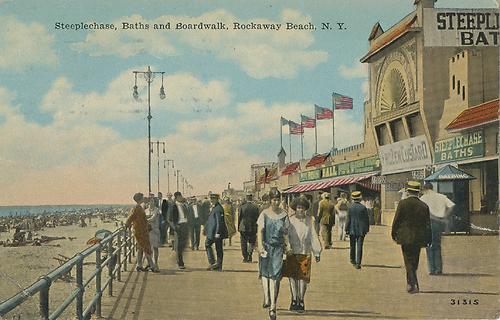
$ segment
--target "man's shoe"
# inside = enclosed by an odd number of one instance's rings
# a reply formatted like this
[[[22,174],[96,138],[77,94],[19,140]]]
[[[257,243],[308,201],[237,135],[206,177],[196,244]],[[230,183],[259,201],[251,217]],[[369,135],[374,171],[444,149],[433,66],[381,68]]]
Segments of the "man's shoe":
[[[178,267],[180,270],[184,270],[186,267],[184,265],[180,265]]]
[[[292,299],[289,309],[291,311],[296,311],[297,309],[297,301],[293,300]]]
[[[209,264],[209,268],[208,266],[207,269],[208,271],[212,271],[218,269],[218,267],[219,267],[217,263],[215,263],[210,265]]]
[[[299,302],[297,306],[297,310],[299,313],[303,313],[305,310],[305,306],[303,301],[302,301],[300,302]]]
[[[136,269],[137,272],[140,272],[145,271],[143,267],[141,267],[137,266]]]
[[[275,320],[277,319],[276,310],[270,310],[269,313],[269,319],[271,320]]]
[[[355,268],[357,269],[361,269],[361,265],[359,264],[355,264]]]
[[[266,309],[264,308],[269,308],[270,307],[270,303],[268,303],[264,301],[262,305],[263,308]]]
[[[354,260],[350,260],[350,262],[353,266],[356,265],[355,261]]]

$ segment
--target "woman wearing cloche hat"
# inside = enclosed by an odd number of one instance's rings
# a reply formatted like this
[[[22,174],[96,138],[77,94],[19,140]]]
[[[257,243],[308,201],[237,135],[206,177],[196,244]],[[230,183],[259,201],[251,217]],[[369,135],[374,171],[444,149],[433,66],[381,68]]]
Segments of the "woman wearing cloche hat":
[[[293,200],[290,207],[294,210],[294,214],[290,218],[289,238],[292,253],[288,254],[283,266],[283,276],[289,278],[292,301],[290,307],[291,311],[303,312],[305,310],[304,303],[304,299],[307,287],[310,280],[311,266],[311,253],[315,255],[316,262],[320,262],[321,246],[319,238],[314,228],[314,221],[312,217],[306,214],[310,204],[305,196],[301,196]]]

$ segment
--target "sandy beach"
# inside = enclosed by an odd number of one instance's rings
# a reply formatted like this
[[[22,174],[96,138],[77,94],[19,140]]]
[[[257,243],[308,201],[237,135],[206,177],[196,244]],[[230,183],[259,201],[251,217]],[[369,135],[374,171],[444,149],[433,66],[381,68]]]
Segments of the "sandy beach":
[[[61,226],[53,228],[45,228],[37,232],[38,236],[61,237],[66,237],[66,239],[54,240],[39,246],[30,245],[15,247],[6,247],[0,246],[0,301],[4,301],[33,283],[41,276],[45,275],[59,266],[59,262],[55,258],[63,258],[59,255],[71,258],[77,253],[87,248],[86,241],[94,236],[95,231],[102,229],[113,231],[117,229],[116,222],[103,222],[98,219],[92,219],[92,226],[82,227],[77,225]],[[50,292],[50,310],[54,311],[75,287],[75,272],[73,268],[71,280],[67,282],[59,280],[52,284]],[[38,318],[39,295],[35,295],[24,302],[21,306],[10,312],[5,319],[10,319],[20,316],[20,319],[33,319]],[[63,314],[62,319],[74,319],[74,304]],[[89,299],[94,293],[93,283],[85,294],[84,307],[88,304]],[[84,279],[95,269],[95,265],[85,265],[84,270]],[[13,230],[9,233],[0,233],[0,241],[13,238]],[[95,262],[95,255],[91,255],[84,261]],[[125,219],[120,217],[117,219]]]

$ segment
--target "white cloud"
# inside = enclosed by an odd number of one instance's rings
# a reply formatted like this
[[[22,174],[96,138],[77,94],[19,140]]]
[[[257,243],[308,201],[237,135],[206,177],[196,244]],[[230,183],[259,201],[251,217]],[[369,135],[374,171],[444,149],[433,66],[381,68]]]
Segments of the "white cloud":
[[[202,51],[210,53],[220,59],[232,61],[238,65],[250,76],[259,79],[271,77],[278,78],[293,78],[302,70],[308,70],[327,60],[328,55],[325,51],[314,50],[310,48],[314,42],[313,31],[284,30],[283,24],[288,21],[305,24],[311,21],[310,17],[306,16],[295,10],[283,10],[280,19],[275,21],[260,18],[250,19],[241,19],[225,10],[221,9],[205,13],[197,17],[179,16],[163,16],[149,20],[137,15],[116,19],[115,25],[121,26],[121,21],[146,23],[150,25],[150,30],[120,30],[113,32],[94,31],[88,34],[84,42],[78,43],[72,46],[75,50],[93,55],[117,55],[124,58],[143,53],[148,53],[158,57],[163,57],[179,53],[182,49],[181,44],[190,46],[188,50],[193,48]],[[221,22],[226,24],[229,30],[175,30],[177,23],[190,24],[197,24],[201,21],[211,23]],[[246,30],[233,30],[233,22],[238,22],[242,24],[253,23],[282,23],[280,31]],[[173,30],[151,30],[155,23],[164,23],[170,21]]]
[[[94,92],[81,93],[74,89],[73,85],[67,78],[63,77],[56,79],[43,99],[41,106],[42,110],[52,114],[55,122],[62,126],[71,125],[75,122],[82,123],[93,123],[97,121],[117,120],[124,121],[138,118],[136,114],[147,114],[146,100],[147,92],[144,79],[139,78],[140,93],[141,101],[135,101],[132,96],[132,88],[134,81],[132,70],[127,70],[111,80],[104,93]],[[224,81],[213,80],[205,83],[188,73],[178,73],[164,77],[164,84],[167,97],[163,102],[158,96],[161,80],[158,78],[154,80],[151,98],[152,109],[163,109],[173,112],[185,112],[201,110],[215,110],[226,107],[230,102],[229,84]],[[143,66],[140,70],[147,70]]]
[[[340,65],[339,70],[341,76],[347,79],[360,78],[367,78],[368,76],[368,66],[369,65],[358,62],[356,62],[354,66],[350,67],[345,65]]]
[[[168,38],[163,35],[160,31],[147,31],[136,29],[122,29],[122,22],[133,24],[147,21],[139,15],[133,15],[115,20],[114,24],[118,29],[117,31],[111,30],[91,32],[87,36],[84,42],[76,43],[70,47],[79,52],[85,52],[92,56],[115,55],[126,58],[147,52],[156,57],[160,57],[169,56],[177,54],[176,50],[170,42]]]
[[[34,22],[27,24],[20,21],[12,16],[1,16],[0,20],[2,20],[2,28],[0,28],[0,69],[5,69],[22,70],[31,65],[52,65],[58,62],[57,56],[52,48],[54,37],[48,33],[41,24]]]

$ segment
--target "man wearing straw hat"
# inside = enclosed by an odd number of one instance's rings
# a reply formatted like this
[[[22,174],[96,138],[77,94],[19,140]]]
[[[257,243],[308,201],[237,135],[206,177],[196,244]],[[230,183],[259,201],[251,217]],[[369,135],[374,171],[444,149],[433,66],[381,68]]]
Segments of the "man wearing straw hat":
[[[327,191],[321,194],[322,199],[319,203],[318,210],[318,218],[320,222],[321,226],[321,231],[323,240],[323,244],[325,249],[332,249],[332,229],[335,221],[334,212],[335,208],[332,202],[330,202],[330,195]]]
[[[361,269],[361,264],[364,238],[369,230],[369,218],[367,209],[364,205],[360,203],[362,199],[362,195],[360,191],[353,191],[351,194],[351,199],[353,200],[353,204],[349,207],[345,229],[346,233],[349,235],[350,245],[350,260],[352,265],[357,269]]]
[[[407,284],[407,292],[412,294],[419,292],[419,286],[416,272],[418,268],[420,252],[421,248],[428,246],[431,242],[431,234],[430,213],[429,208],[424,202],[419,199],[419,195],[421,186],[419,182],[413,181],[408,181],[406,188],[408,195],[406,199],[401,200],[398,204],[393,222],[391,235],[393,240],[397,242],[401,246],[406,270]]]

